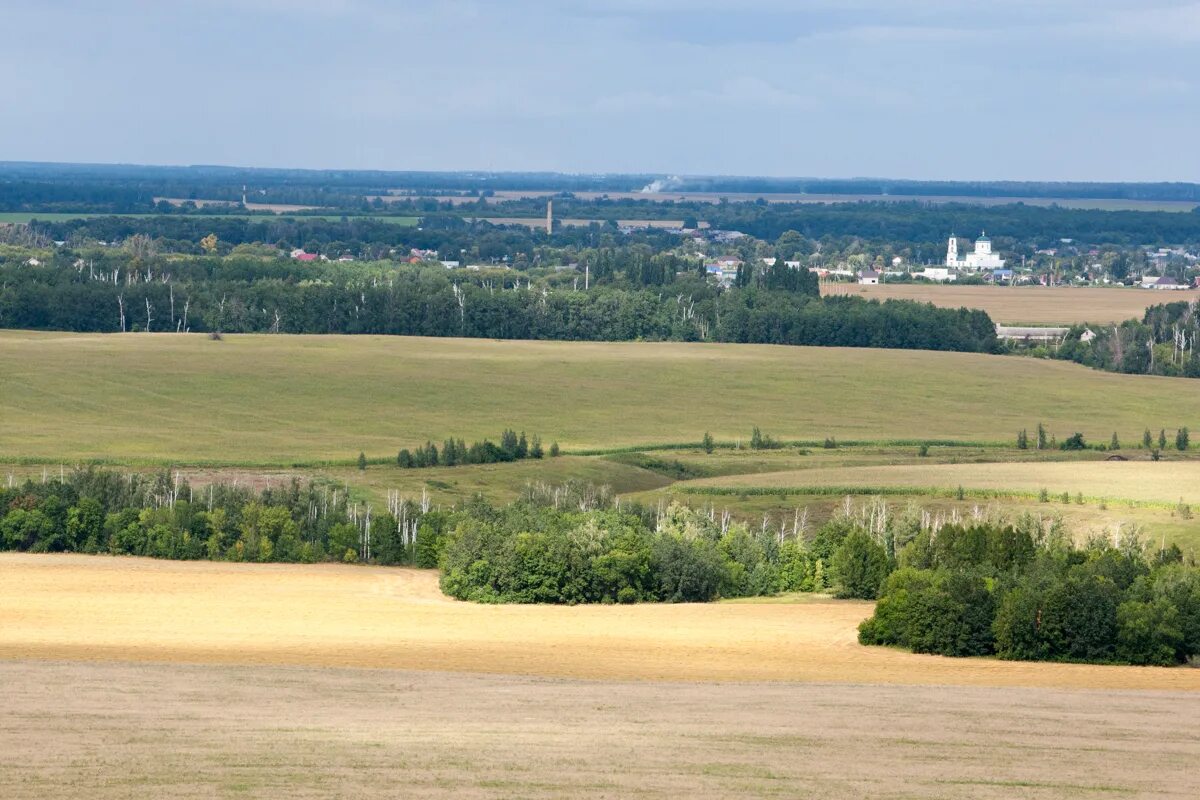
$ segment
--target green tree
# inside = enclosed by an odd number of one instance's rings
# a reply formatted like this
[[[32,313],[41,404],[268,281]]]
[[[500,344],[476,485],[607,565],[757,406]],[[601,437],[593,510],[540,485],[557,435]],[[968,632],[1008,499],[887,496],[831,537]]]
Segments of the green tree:
[[[1110,450],[1120,450],[1120,444],[1117,432],[1113,431],[1109,445]]]
[[[1037,438],[1037,450],[1043,450],[1047,448],[1047,433],[1042,423],[1038,422],[1036,438]]]
[[[361,471],[365,471],[367,467],[367,460],[364,452],[360,452],[357,459],[357,468]]]
[[[1182,427],[1176,431],[1175,444],[1178,451],[1187,451],[1189,448],[1189,432],[1187,427]]]
[[[856,530],[849,533],[834,553],[831,562],[834,577],[839,587],[837,596],[848,598],[875,599],[890,568],[885,548],[864,531]]]
[[[1151,432],[1149,428],[1146,428],[1143,435],[1142,442],[1142,448],[1148,449],[1152,447],[1153,441]]]
[[[706,454],[712,454],[715,446],[712,434],[706,431],[704,434],[702,441],[702,446]]]
[[[1158,438],[1158,450],[1165,450],[1167,446],[1167,438],[1165,433],[1165,429],[1161,429]]]

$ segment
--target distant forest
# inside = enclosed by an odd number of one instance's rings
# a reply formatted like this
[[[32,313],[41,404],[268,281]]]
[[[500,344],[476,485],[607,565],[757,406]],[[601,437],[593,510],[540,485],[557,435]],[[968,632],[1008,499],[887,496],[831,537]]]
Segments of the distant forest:
[[[672,340],[901,348],[993,352],[998,348],[994,325],[985,312],[965,309],[951,310],[920,303],[839,298],[819,299],[813,274],[778,267],[778,286],[768,272],[759,285],[718,291],[699,276],[678,280],[661,267],[639,269],[636,282],[592,288],[587,292],[567,288],[551,291],[502,274],[472,273],[451,275],[442,267],[407,267],[371,272],[349,269],[347,265],[246,258],[197,258],[167,264],[132,260],[97,266],[0,264],[0,327],[100,332],[131,331],[175,331],[388,334],[603,341]]]
[[[168,196],[188,197],[192,191],[224,189],[232,200],[239,196],[242,183],[252,188],[319,187],[338,195],[371,194],[389,190],[477,192],[519,190],[628,192],[651,188],[670,192],[741,193],[799,193],[816,194],[1118,199],[1200,201],[1200,184],[1176,182],[1131,183],[1117,182],[974,181],[930,181],[878,178],[835,179],[814,177],[679,176],[645,173],[619,174],[572,174],[547,172],[329,170],[258,168],[208,165],[174,166],[17,162],[0,162],[0,183],[19,181],[117,186],[147,190],[162,196],[168,187],[182,191]]]

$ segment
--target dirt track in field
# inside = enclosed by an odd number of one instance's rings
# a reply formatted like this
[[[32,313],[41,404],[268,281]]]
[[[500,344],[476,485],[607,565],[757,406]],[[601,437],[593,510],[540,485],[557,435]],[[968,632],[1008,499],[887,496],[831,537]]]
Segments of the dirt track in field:
[[[4,554],[0,556],[0,658],[362,667],[601,679],[699,681],[803,681],[886,684],[1200,690],[1200,670],[1019,663],[982,659],[949,659],[860,646],[855,639],[857,623],[871,612],[869,603],[823,600],[791,604],[713,604],[564,607],[542,606],[488,606],[454,602],[440,595],[433,572],[343,565],[254,565],[87,556]]]

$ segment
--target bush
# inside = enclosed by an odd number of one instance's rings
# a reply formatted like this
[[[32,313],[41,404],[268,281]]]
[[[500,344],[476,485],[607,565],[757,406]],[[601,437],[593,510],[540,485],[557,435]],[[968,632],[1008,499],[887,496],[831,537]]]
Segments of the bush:
[[[982,577],[963,572],[920,570],[905,568],[892,574],[882,587],[875,614],[859,626],[860,643],[899,645],[917,652],[956,656],[981,655],[991,652],[993,644],[991,625],[994,612],[994,601]]]
[[[1060,449],[1066,451],[1074,451],[1083,450],[1087,447],[1082,433],[1076,432],[1071,436],[1064,440],[1060,445]]]

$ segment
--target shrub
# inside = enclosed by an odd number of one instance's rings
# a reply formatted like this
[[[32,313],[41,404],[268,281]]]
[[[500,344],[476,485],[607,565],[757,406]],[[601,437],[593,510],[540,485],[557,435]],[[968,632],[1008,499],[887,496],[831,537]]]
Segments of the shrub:
[[[1086,449],[1086,444],[1083,435],[1077,431],[1076,433],[1064,440],[1060,445],[1060,449],[1066,451],[1076,451]]]

